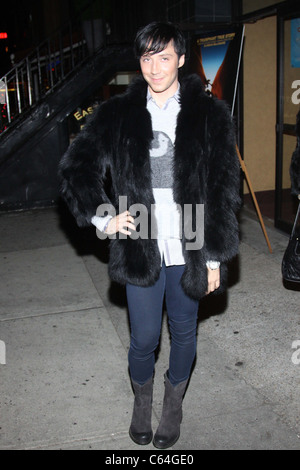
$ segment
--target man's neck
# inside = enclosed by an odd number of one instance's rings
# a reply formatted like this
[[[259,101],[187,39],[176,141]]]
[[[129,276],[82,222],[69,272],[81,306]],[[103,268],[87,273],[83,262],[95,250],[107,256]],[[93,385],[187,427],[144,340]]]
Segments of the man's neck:
[[[168,100],[168,99],[174,96],[178,89],[179,84],[177,80],[169,89],[163,92],[157,93],[153,91],[149,86],[148,88],[150,93],[152,97],[156,103],[162,109]]]

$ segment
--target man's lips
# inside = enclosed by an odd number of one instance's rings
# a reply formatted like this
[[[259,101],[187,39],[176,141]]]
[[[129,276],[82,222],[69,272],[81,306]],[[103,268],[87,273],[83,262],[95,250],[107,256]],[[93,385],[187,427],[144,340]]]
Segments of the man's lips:
[[[160,83],[163,79],[164,78],[151,78],[152,82],[156,83]]]

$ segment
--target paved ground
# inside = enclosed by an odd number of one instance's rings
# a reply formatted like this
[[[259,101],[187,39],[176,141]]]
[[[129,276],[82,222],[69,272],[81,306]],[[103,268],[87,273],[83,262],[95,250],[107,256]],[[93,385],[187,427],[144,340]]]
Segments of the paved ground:
[[[0,373],[0,449],[66,449],[141,450],[128,436],[133,400],[127,367],[127,354],[129,343],[129,326],[123,289],[110,283],[107,276],[107,246],[95,237],[94,231],[79,231],[70,216],[61,209],[48,209],[0,215],[0,271],[1,275],[0,336]],[[300,450],[300,291],[285,288],[282,284],[280,266],[288,238],[268,225],[267,230],[274,251],[270,254],[255,215],[244,209],[241,218],[241,238],[240,255],[231,268],[231,282],[227,295],[207,299],[200,304],[197,360],[185,399],[181,438],[173,450],[253,449]],[[163,399],[163,375],[168,366],[169,334],[164,321],[155,379],[153,427],[157,426]],[[154,451],[151,444],[142,449]],[[3,345],[7,348],[4,358]]]

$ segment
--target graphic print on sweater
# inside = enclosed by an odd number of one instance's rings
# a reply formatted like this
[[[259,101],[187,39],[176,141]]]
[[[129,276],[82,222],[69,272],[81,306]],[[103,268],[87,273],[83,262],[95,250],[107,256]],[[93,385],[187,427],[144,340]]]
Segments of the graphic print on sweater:
[[[153,131],[154,139],[153,137],[152,146],[150,150],[151,163],[152,177],[152,188],[172,188],[173,185],[172,166],[174,151],[174,146],[171,140],[167,134],[163,132],[157,131]]]

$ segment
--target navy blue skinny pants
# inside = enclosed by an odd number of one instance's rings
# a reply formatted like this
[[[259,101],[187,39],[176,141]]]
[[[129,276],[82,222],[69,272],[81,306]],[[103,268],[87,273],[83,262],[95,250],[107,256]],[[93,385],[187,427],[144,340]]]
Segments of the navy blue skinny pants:
[[[127,297],[131,330],[131,342],[128,356],[130,373],[132,380],[140,384],[145,384],[153,374],[155,363],[155,352],[159,343],[161,332],[163,308],[163,301],[165,296],[171,339],[171,344],[168,377],[173,386],[189,378],[196,351],[197,318],[199,303],[185,294],[181,286],[180,282],[185,266],[171,266],[167,267],[163,264],[158,281],[152,287],[141,287],[130,284],[126,286]]]

